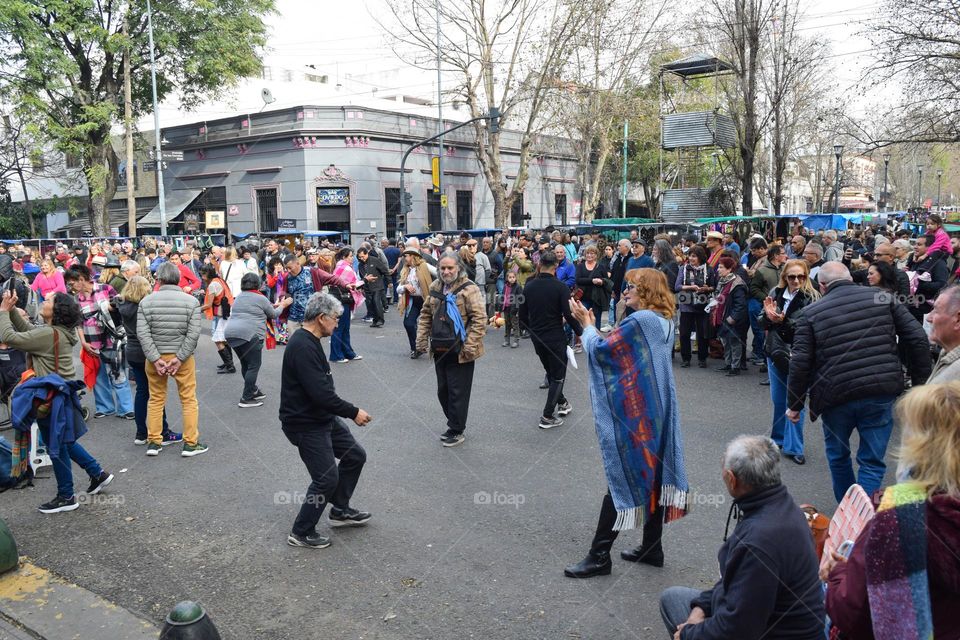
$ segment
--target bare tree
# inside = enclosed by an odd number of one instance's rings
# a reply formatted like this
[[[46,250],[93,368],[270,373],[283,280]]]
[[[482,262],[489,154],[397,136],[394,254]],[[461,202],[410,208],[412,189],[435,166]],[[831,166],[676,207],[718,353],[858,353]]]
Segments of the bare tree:
[[[760,73],[769,107],[769,133],[767,140],[771,161],[769,181],[768,207],[776,215],[780,215],[784,199],[784,180],[788,163],[796,154],[798,137],[811,121],[818,117],[818,108],[828,91],[826,75],[830,70],[825,63],[826,48],[819,40],[802,37],[799,32],[799,4],[794,0],[785,0],[774,20],[770,40],[770,54]]]
[[[736,128],[738,139],[736,154],[724,149],[728,164],[733,170],[740,184],[743,215],[751,215],[754,208],[753,199],[757,147],[769,117],[769,111],[763,108],[761,70],[764,60],[761,54],[767,46],[777,7],[777,0],[711,0],[706,6],[707,15],[701,25],[705,40],[717,46],[715,53],[726,59],[733,67],[735,80],[723,83],[730,113]]]
[[[628,91],[630,79],[645,71],[652,45],[661,29],[666,6],[665,0],[589,0],[582,5],[586,14],[585,23],[571,41],[572,55],[563,75],[563,85],[556,95],[559,121],[576,150],[583,216],[584,222],[592,221],[603,194],[602,182],[605,176],[605,170],[619,136],[621,122],[638,108]]]
[[[865,74],[865,79],[876,88],[898,80],[904,84],[903,94],[897,104],[883,111],[871,122],[860,122],[856,132],[858,140],[873,147],[889,146],[898,142],[949,143],[960,141],[960,22],[960,0],[886,0],[877,13],[877,18],[866,32],[880,52],[877,61]]]
[[[542,127],[545,106],[571,53],[570,42],[582,25],[585,13],[580,4],[571,0],[465,0],[438,3],[434,0],[388,0],[392,21],[380,25],[395,38],[394,49],[398,55],[417,66],[416,58],[426,52],[436,57],[436,23],[438,10],[442,35],[439,53],[443,67],[454,71],[458,77],[457,87],[449,91],[467,106],[474,119],[498,107],[504,124],[519,133],[519,166],[512,185],[507,185],[501,149],[501,133],[492,133],[479,121],[474,125],[478,161],[494,200],[494,220],[497,227],[506,226],[513,203],[523,193],[528,177],[528,170],[537,135]]]

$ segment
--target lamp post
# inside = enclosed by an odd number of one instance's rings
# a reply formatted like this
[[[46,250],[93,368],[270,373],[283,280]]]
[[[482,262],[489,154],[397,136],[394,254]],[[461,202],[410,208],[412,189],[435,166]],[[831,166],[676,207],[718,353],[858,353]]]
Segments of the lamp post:
[[[918,171],[918,207],[923,207],[922,190],[922,181],[923,169],[922,165],[918,165],[917,169]]]
[[[941,207],[941,190],[943,171],[942,169],[937,169],[937,192],[936,209],[939,214]]]
[[[888,190],[888,170],[891,157],[890,153],[884,153],[882,157],[884,164],[884,173],[883,194],[882,194],[884,205],[884,212],[888,211],[888,201],[889,197]]]
[[[834,153],[836,158],[835,173],[835,214],[839,214],[840,183],[840,162],[844,148],[842,144],[834,144]]]

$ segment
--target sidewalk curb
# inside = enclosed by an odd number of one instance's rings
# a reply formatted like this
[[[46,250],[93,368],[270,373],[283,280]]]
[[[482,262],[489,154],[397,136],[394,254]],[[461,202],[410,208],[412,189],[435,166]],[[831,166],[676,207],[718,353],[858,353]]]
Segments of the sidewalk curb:
[[[27,558],[22,557],[18,568],[0,576],[0,617],[19,625],[29,634],[44,640],[74,640],[98,638],[109,638],[113,640],[156,640],[161,630],[154,624],[122,608],[79,586],[72,584],[50,572],[29,562]]]

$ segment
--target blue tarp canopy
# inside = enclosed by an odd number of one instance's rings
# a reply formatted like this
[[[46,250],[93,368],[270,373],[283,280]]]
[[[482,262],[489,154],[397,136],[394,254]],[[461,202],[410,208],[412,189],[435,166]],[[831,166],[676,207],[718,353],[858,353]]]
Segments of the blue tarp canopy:
[[[863,218],[862,214],[816,214],[798,216],[804,227],[815,231],[832,229],[833,230],[846,230],[849,223],[857,224],[861,224]]]
[[[343,232],[337,231],[306,231],[302,233],[306,237],[324,237],[339,236],[343,235]]]

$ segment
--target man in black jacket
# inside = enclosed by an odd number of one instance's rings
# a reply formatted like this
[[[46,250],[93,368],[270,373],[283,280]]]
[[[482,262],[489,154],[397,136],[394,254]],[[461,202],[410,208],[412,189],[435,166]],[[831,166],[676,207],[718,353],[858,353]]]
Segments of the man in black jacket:
[[[811,421],[823,415],[823,429],[835,496],[838,503],[852,484],[859,483],[870,496],[880,488],[886,468],[884,457],[893,426],[892,405],[903,390],[900,353],[905,354],[914,386],[924,384],[932,368],[926,335],[921,325],[887,291],[855,285],[846,266],[837,262],[828,262],[820,269],[819,284],[823,297],[798,315],[791,356],[788,381],[788,419],[796,423],[808,392]],[[850,455],[849,440],[854,430],[858,431],[860,443],[857,455],[859,474],[855,478]]]
[[[370,250],[367,245],[363,245],[357,252],[357,258],[362,263],[363,275],[365,282],[366,302],[369,312],[373,319],[371,328],[378,328],[384,326],[384,299],[383,294],[385,290],[384,279],[389,276],[389,269],[385,261],[376,253]]]
[[[567,342],[563,326],[564,319],[578,336],[582,334],[582,328],[572,315],[570,309],[570,289],[555,277],[558,261],[554,252],[546,251],[541,254],[538,274],[527,281],[519,310],[520,327],[529,331],[536,352],[547,374],[548,386],[547,398],[539,425],[540,429],[549,429],[563,424],[562,416],[569,414],[573,408],[562,394],[567,364]]]
[[[296,447],[312,479],[288,539],[289,545],[316,549],[330,546],[330,540],[315,530],[328,501],[331,505],[329,517],[331,527],[360,526],[370,520],[371,514],[350,507],[349,503],[366,459],[365,451],[355,440],[342,418],[352,419],[359,427],[368,424],[372,416],[337,396],[329,365],[320,339],[332,334],[344,309],[339,301],[329,294],[315,293],[307,302],[301,328],[292,335],[284,352],[281,378],[280,419],[284,435]]]
[[[670,636],[684,640],[774,640],[788,638],[792,640],[816,640],[823,638],[825,614],[816,553],[805,517],[781,481],[779,465],[780,455],[776,444],[765,436],[740,436],[729,444],[725,452],[722,477],[735,507],[741,511],[736,526],[718,552],[720,579],[713,588],[702,592],[687,587],[672,587],[662,593],[660,601],[661,614]]]

